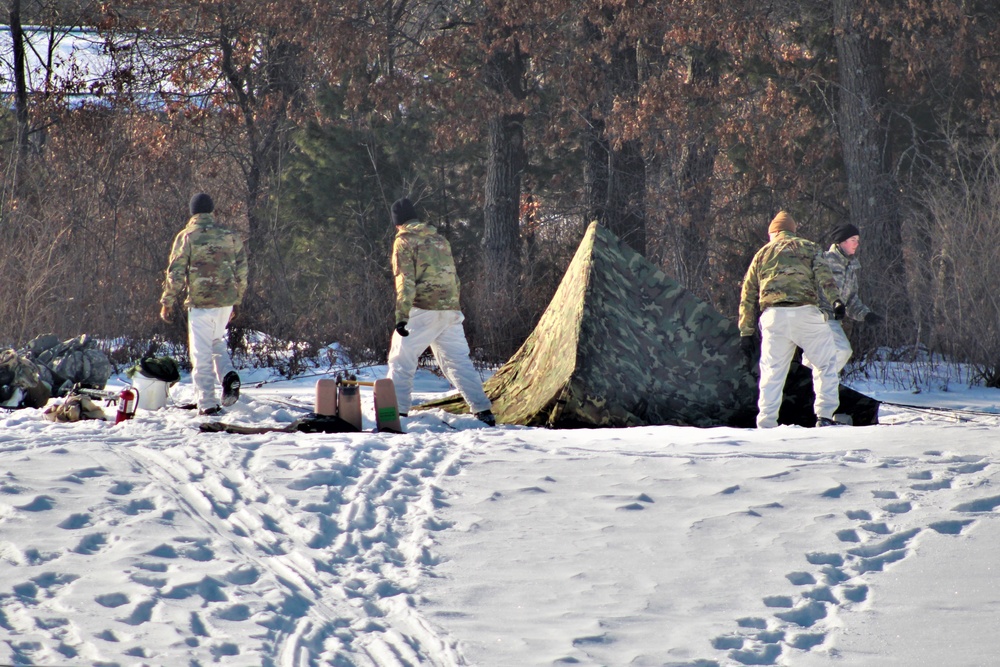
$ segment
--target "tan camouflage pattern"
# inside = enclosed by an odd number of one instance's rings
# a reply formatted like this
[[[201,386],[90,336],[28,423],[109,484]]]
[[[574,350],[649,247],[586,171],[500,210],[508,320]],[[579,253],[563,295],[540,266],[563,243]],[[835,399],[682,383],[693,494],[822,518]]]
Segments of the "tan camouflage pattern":
[[[871,310],[861,300],[859,294],[860,272],[861,266],[856,254],[851,256],[844,255],[838,244],[832,244],[823,256],[831,271],[838,286],[840,296],[846,307],[846,316],[854,320],[862,321]],[[820,294],[820,306],[822,310],[832,317],[833,311],[832,304]]]
[[[754,335],[757,329],[759,316],[767,307],[814,305],[819,306],[821,293],[831,304],[840,297],[839,289],[829,266],[824,259],[821,247],[811,241],[795,236],[788,232],[781,232],[775,239],[764,246],[756,253],[747,271],[743,281],[738,325],[740,336]]]
[[[161,305],[172,306],[183,291],[187,292],[184,304],[185,308],[215,308],[232,306],[240,303],[247,286],[247,260],[243,242],[237,234],[217,224],[212,213],[203,213],[192,216],[187,224],[175,238],[169,260],[160,301]]]
[[[449,243],[432,225],[417,221],[412,221],[398,227],[392,254],[392,265],[396,291],[395,312],[396,323],[408,321],[411,308],[416,307],[428,310],[460,310],[460,283]]]
[[[41,379],[39,365],[12,349],[0,350],[0,405],[13,408],[35,407],[43,407],[52,396],[51,387]],[[18,389],[21,390],[20,400],[16,398]]]
[[[591,223],[548,308],[523,345],[484,385],[499,423],[561,428],[582,427],[622,427],[658,424],[709,426],[717,425],[752,426],[756,412],[756,384],[739,349],[736,326],[616,238],[606,227]],[[468,411],[461,396],[425,404],[420,408],[439,407],[455,413]]]

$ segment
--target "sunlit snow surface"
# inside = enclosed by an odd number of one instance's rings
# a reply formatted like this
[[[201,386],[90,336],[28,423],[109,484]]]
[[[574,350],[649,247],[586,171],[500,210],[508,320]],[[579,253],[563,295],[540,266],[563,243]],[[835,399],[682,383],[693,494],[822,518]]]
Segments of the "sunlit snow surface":
[[[129,422],[50,423],[35,409],[0,414],[0,665],[476,665],[506,667],[541,665],[718,666],[768,664],[806,666],[989,666],[1000,653],[1000,589],[994,564],[1000,544],[997,428],[1000,392],[941,382],[914,395],[903,383],[854,382],[855,388],[893,403],[961,409],[953,413],[883,405],[880,427],[754,430],[653,427],[617,430],[555,431],[508,426],[488,429],[471,417],[419,412],[404,420],[407,434],[201,434],[196,412],[171,408],[139,414]],[[286,426],[312,405],[316,376],[286,382],[258,370],[244,373],[243,397],[221,420],[250,426]],[[436,397],[449,388],[444,381],[423,370],[418,375],[418,399]],[[171,403],[185,403],[194,395],[187,375],[172,391]],[[365,427],[374,427],[371,395],[365,388]],[[383,377],[382,367],[364,370],[362,380]]]

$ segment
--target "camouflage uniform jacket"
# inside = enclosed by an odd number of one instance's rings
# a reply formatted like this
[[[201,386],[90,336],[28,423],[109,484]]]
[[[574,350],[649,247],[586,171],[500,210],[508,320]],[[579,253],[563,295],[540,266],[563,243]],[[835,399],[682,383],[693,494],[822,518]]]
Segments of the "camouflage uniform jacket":
[[[202,213],[191,217],[186,226],[175,238],[166,272],[160,304],[171,306],[186,287],[187,294],[184,304],[186,308],[217,308],[235,305],[241,301],[247,285],[247,260],[242,240],[237,234],[217,224],[212,213]]]
[[[395,309],[396,322],[408,321],[411,306],[429,310],[460,310],[460,286],[449,242],[431,225],[414,220],[398,227],[393,249],[392,260],[396,294]]]
[[[807,305],[819,306],[821,293],[830,303],[840,298],[837,284],[819,245],[783,231],[772,241],[763,247],[756,253],[744,278],[739,313],[739,327],[741,336],[753,335],[756,331],[758,314],[770,307],[791,307]]]
[[[837,244],[833,244],[824,255],[824,259],[829,266],[837,283],[842,300],[846,307],[846,316],[861,322],[871,310],[859,298],[859,278],[861,266],[859,261],[855,255],[849,256],[845,255]],[[833,310],[831,303],[821,296],[820,307],[828,316],[832,316]]]

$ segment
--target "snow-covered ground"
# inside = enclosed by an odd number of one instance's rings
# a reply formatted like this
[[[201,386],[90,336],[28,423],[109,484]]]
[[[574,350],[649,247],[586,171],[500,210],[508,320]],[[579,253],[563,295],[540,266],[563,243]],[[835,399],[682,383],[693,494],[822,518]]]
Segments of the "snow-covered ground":
[[[419,412],[404,421],[407,434],[208,434],[197,430],[202,418],[186,410],[141,411],[131,422],[50,423],[35,409],[0,414],[0,665],[380,665],[480,665],[486,667],[573,665],[714,667],[765,664],[811,667],[984,666],[1000,661],[998,551],[1000,391],[955,386],[918,394],[870,383],[854,387],[895,403],[961,408],[962,412],[930,412],[883,405],[880,427],[754,430],[652,427],[621,430],[553,431],[507,426],[489,430],[472,417]],[[315,377],[253,385],[269,376],[258,370],[245,375],[243,397],[222,419],[251,426],[288,424],[312,404]],[[427,399],[448,388],[441,380],[421,370],[417,387]],[[193,393],[187,376],[172,390],[172,402],[185,403]],[[371,395],[365,392],[366,426],[372,428]]]

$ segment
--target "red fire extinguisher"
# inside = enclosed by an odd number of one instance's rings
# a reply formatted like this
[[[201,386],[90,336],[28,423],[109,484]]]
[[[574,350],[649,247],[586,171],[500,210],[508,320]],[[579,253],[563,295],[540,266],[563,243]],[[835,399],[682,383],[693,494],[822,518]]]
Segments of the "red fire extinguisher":
[[[134,416],[138,399],[138,390],[130,386],[124,388],[119,395],[118,400],[118,410],[116,415],[115,424],[121,423],[123,421],[130,419]]]

